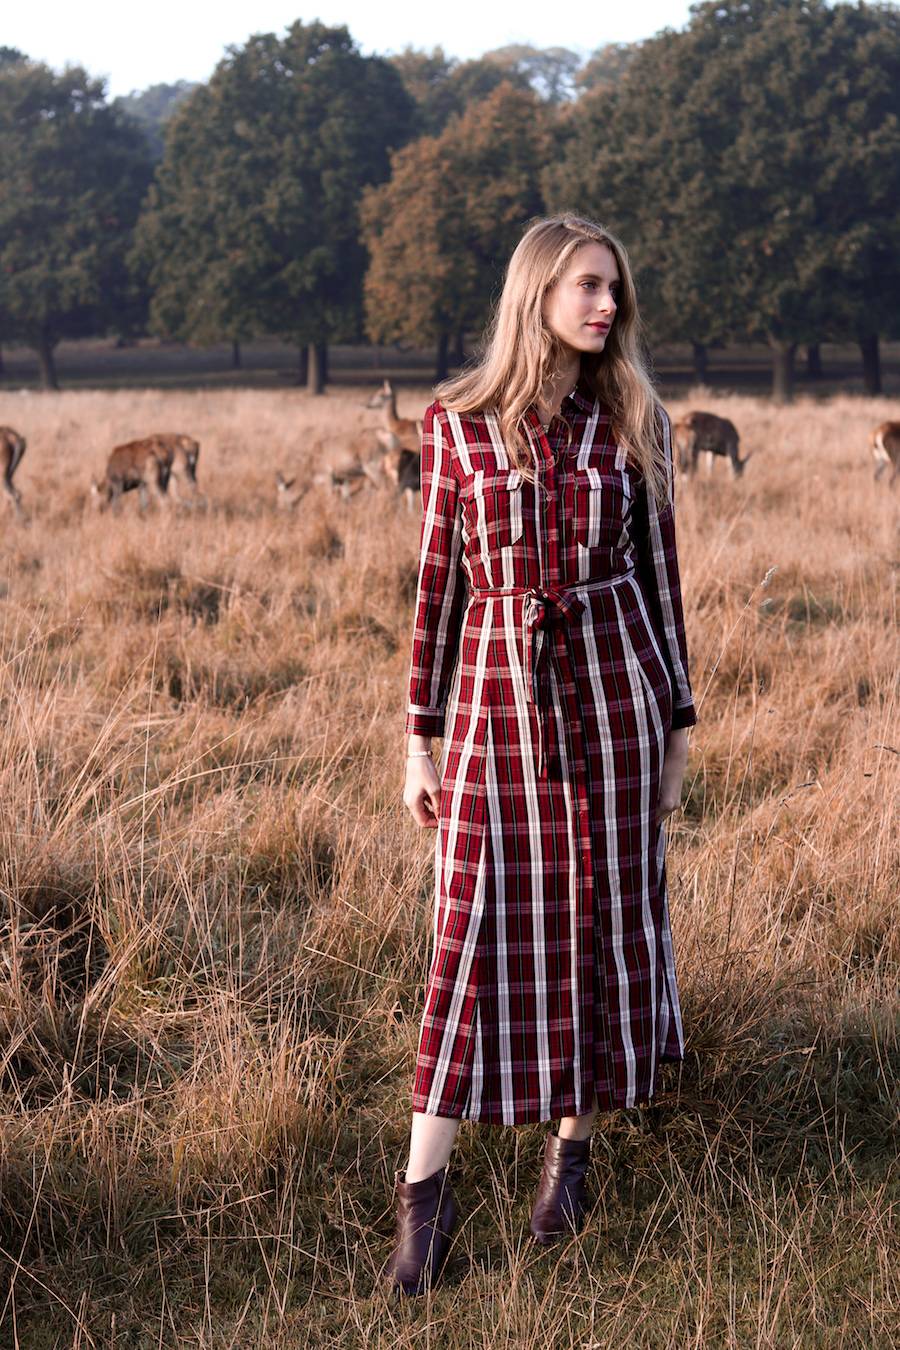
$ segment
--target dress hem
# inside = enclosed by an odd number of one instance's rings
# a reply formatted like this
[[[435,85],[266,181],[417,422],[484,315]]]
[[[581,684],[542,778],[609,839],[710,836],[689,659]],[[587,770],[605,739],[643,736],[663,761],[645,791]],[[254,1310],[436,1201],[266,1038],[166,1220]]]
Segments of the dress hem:
[[[517,1113],[514,1120],[506,1120],[501,1113],[490,1109],[474,1115],[468,1115],[464,1108],[459,1110],[428,1110],[424,1100],[413,1096],[412,1109],[415,1113],[449,1119],[468,1120],[475,1124],[503,1126],[513,1126],[544,1123],[574,1115],[574,1099],[563,1100],[559,1107],[547,1113],[533,1112]],[[615,1111],[636,1109],[656,1105],[657,1093],[630,1104],[616,1103],[609,1105],[598,1104],[598,1112],[603,1114]],[[659,1062],[683,1063],[684,1055],[659,1055]],[[424,1101],[422,1105],[416,1104],[420,1100]]]

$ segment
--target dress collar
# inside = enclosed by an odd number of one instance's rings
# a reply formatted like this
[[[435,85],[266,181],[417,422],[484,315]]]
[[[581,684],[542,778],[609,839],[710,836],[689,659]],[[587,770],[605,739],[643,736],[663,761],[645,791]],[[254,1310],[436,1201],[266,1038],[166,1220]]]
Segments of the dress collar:
[[[564,402],[570,401],[583,411],[592,412],[596,400],[596,396],[586,376],[582,372],[574,389]]]

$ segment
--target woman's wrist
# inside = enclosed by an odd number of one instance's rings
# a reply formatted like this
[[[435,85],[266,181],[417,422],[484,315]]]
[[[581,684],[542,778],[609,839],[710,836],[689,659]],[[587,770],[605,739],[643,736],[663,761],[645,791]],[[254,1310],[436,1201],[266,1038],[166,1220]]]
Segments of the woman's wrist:
[[[416,734],[410,734],[407,738],[407,756],[413,754],[418,755],[431,754],[432,744],[432,738],[430,735]]]

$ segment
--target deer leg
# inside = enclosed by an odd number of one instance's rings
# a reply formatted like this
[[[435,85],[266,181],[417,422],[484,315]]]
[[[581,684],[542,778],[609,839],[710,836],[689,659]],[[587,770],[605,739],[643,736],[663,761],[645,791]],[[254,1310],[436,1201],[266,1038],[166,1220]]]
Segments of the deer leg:
[[[4,482],[4,491],[9,502],[10,507],[17,517],[21,518],[21,510],[15,489],[8,482]]]

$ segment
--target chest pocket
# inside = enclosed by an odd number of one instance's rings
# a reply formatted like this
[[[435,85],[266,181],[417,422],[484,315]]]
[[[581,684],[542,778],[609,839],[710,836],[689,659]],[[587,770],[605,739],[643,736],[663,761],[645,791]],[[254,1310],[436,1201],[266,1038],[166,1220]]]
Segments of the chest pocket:
[[[573,534],[576,541],[584,547],[595,548],[600,545],[602,515],[605,505],[604,494],[606,486],[598,468],[592,465],[574,470],[574,507]]]
[[[479,538],[483,551],[491,553],[514,544],[523,536],[523,505],[522,476],[520,470],[503,470],[497,474],[486,475],[484,470],[478,470],[474,473],[470,492],[465,499],[470,532]]]
[[[632,490],[628,473],[617,469],[603,471],[596,466],[589,465],[574,470],[574,503],[573,536],[578,543],[587,548],[610,546],[618,536],[631,507]]]

